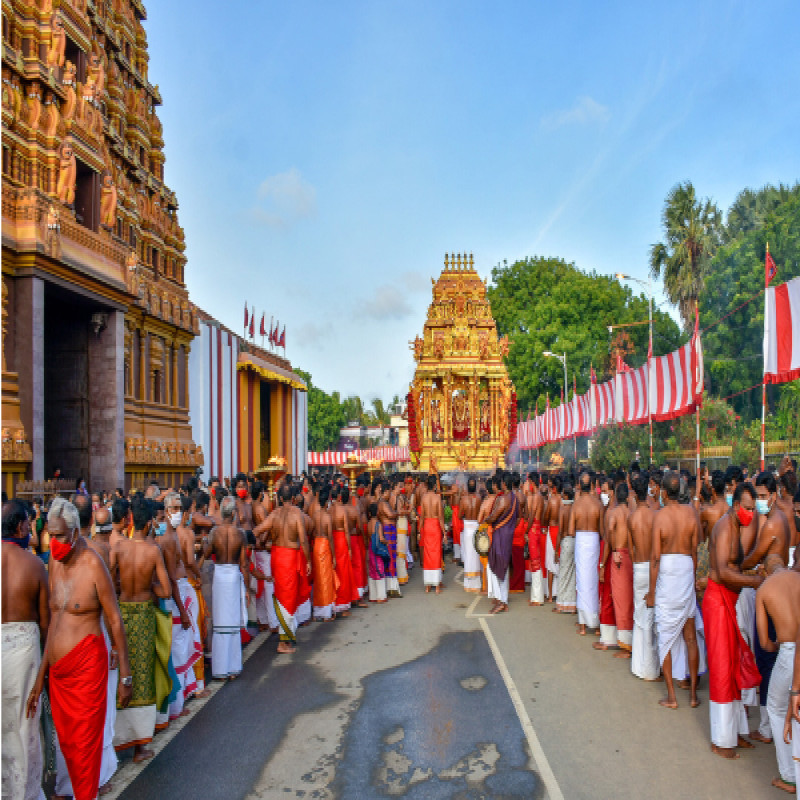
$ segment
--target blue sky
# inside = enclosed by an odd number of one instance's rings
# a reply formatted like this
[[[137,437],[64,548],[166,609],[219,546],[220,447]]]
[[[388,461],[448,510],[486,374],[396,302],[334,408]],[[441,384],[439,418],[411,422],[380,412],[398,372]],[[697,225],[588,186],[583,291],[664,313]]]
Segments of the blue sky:
[[[472,252],[483,277],[499,262],[535,255],[562,257],[584,269],[646,277],[649,246],[659,239],[663,201],[671,186],[687,179],[726,210],[741,188],[800,180],[800,60],[797,49],[800,9],[795,0],[751,2],[443,2],[418,0],[357,2],[204,2],[200,0],[150,1],[148,8],[149,77],[162,91],[167,183],[177,192],[187,244],[187,281],[193,301],[232,328],[241,330],[244,301],[286,323],[288,357],[327,391],[389,399],[406,391],[414,366],[407,342],[422,330],[430,297],[430,277],[439,275],[445,252]]]

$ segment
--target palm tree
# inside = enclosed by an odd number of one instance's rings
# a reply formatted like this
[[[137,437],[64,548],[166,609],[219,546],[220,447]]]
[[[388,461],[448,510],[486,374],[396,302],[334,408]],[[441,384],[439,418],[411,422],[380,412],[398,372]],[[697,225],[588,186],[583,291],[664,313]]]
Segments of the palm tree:
[[[342,403],[345,419],[345,425],[355,424],[360,425],[364,424],[364,407],[363,402],[359,396],[349,396]]]
[[[662,277],[668,300],[677,306],[686,331],[690,331],[693,327],[698,298],[704,287],[705,279],[710,270],[711,261],[720,240],[721,215],[715,204],[708,199],[700,202],[690,181],[674,187],[668,194],[662,215],[662,220],[666,242],[658,242],[651,247],[650,266],[653,279]]]
[[[389,425],[390,421],[390,413],[385,408],[382,399],[376,396],[372,401],[372,409],[378,425]]]

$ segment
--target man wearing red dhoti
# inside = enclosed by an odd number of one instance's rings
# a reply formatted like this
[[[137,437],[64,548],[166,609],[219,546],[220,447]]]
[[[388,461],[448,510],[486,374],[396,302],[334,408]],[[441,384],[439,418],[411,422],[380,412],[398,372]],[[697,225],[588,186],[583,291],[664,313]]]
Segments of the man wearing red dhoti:
[[[617,649],[617,636],[616,621],[612,596],[610,571],[611,563],[608,546],[606,542],[602,548],[598,567],[602,576],[599,586],[600,602],[600,612],[599,616],[600,626],[600,641],[593,644],[594,648],[600,650]]]
[[[512,545],[512,552],[510,586],[509,591],[512,593],[524,593],[525,589],[525,560],[524,555],[525,533],[528,526],[527,522],[524,518],[520,518],[514,530]]]
[[[351,556],[351,540],[349,516],[346,508],[341,501],[340,489],[335,487],[332,494],[333,502],[330,511],[332,520],[335,569],[338,584],[334,608],[334,612],[339,615],[345,617],[350,615],[350,609],[353,602],[353,574]]]
[[[723,515],[713,528],[709,543],[709,578],[703,601],[703,614],[709,681],[710,714],[712,751],[725,758],[736,758],[736,746],[744,743],[739,733],[739,723],[741,712],[741,691],[760,685],[760,678],[752,652],[743,638],[737,624],[736,605],[739,592],[745,587],[757,588],[763,580],[762,576],[742,574],[740,568],[731,562],[730,552],[740,552],[740,527],[746,528],[752,521],[755,505],[755,490],[750,483],[739,483],[735,489],[730,510]]]
[[[617,644],[624,652],[616,657],[624,658],[631,653],[633,636],[633,563],[628,546],[630,539],[628,524],[629,509],[628,502],[629,491],[626,483],[622,482],[615,487],[616,506],[608,511],[606,517],[606,536],[611,554],[607,575],[609,580],[617,632]]]
[[[459,506],[457,501],[459,497],[460,492],[455,495],[453,502],[456,503],[452,506],[452,518],[451,523],[453,535],[453,560],[461,562],[461,536],[463,529],[463,522],[461,519]]]
[[[420,538],[420,545],[423,549],[423,579],[426,592],[430,591],[431,586],[435,586],[437,595],[442,589],[442,553],[444,522],[443,508],[441,498],[437,491],[437,478],[436,474],[430,474],[427,480],[428,490],[422,498],[420,519],[422,523]]]
[[[49,693],[53,720],[72,785],[74,800],[95,800],[98,793],[104,738],[108,683],[109,656],[100,624],[100,613],[105,615],[111,640],[118,654],[120,675],[117,696],[121,706],[126,706],[131,698],[132,680],[124,628],[112,582],[104,562],[87,544],[81,535],[77,508],[62,498],[55,498],[48,515],[50,538],[50,584],[53,596],[64,599],[53,612],[45,648],[47,658],[42,661],[36,681],[28,699],[27,715],[34,715],[42,691],[46,672],[50,670]]]
[[[334,616],[334,606],[336,595],[335,575],[333,563],[332,521],[327,509],[330,492],[329,488],[325,487],[319,491],[319,502],[316,510],[312,516],[315,526],[312,556],[313,596],[313,616],[315,620],[332,620]]]

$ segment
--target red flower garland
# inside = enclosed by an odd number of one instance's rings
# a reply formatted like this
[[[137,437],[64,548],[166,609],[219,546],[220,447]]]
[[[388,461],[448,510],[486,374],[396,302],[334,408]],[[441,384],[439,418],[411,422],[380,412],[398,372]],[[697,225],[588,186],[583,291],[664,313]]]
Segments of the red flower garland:
[[[407,399],[407,416],[409,432],[409,448],[411,452],[419,452],[420,448],[417,430],[416,413],[412,394],[408,392]]]
[[[518,415],[517,402],[517,396],[515,391],[512,391],[511,396],[511,402],[509,412],[509,446],[515,442],[517,438],[517,419]]]

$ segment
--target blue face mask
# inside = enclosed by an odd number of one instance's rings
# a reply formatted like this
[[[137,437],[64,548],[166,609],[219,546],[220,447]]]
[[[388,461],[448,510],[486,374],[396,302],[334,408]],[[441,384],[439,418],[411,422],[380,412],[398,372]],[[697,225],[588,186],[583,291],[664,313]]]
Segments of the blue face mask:
[[[732,507],[733,498],[733,494],[731,493],[726,493],[725,496],[728,507]]]
[[[661,507],[664,507],[664,502],[663,497],[664,496],[659,493],[659,502]]]
[[[765,499],[757,498],[756,501],[756,509],[759,514],[765,516],[769,513],[770,509],[769,501]]]
[[[155,527],[155,536],[163,536],[166,532],[166,522],[160,522]]]

